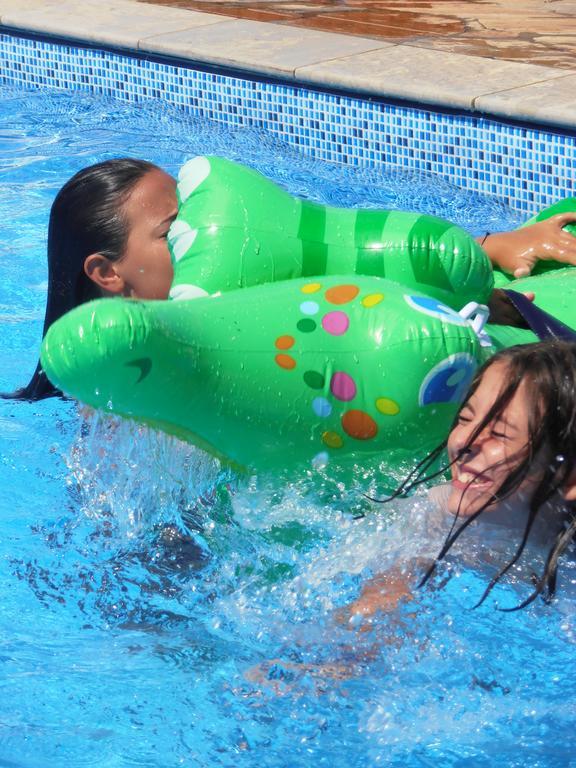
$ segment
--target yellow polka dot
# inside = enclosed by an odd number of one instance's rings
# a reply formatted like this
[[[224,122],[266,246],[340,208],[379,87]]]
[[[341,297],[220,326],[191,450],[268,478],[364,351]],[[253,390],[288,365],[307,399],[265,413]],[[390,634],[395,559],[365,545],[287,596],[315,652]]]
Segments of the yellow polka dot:
[[[400,410],[398,403],[390,398],[383,397],[376,400],[376,407],[379,412],[385,415],[389,415],[390,416],[398,414]]]
[[[381,302],[384,298],[384,294],[378,293],[374,293],[376,294],[371,294],[364,297],[361,302],[364,307],[369,308],[375,306]]]
[[[338,448],[342,447],[343,443],[343,439],[336,433],[332,431],[325,431],[322,436],[322,441],[329,447],[334,448]]]
[[[308,283],[303,286],[302,285],[301,291],[306,294],[311,294],[316,292],[320,290],[322,286],[321,285],[320,283]]]

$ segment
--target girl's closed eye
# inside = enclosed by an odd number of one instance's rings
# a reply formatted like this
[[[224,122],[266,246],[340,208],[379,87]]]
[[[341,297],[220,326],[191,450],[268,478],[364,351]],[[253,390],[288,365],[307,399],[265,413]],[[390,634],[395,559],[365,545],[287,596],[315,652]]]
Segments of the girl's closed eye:
[[[457,415],[457,424],[464,424],[472,422],[472,414],[465,408]]]
[[[172,225],[176,217],[177,216],[173,216],[173,217],[167,220],[164,224],[159,233],[159,239],[167,239]]]
[[[175,210],[171,215],[162,220],[159,224],[156,230],[158,239],[162,239],[166,240],[168,236],[171,227],[178,213]]]
[[[490,434],[494,436],[494,437],[503,438],[509,437],[509,433],[508,424],[500,419],[496,419],[490,426]]]
[[[491,434],[498,439],[511,440],[517,436],[518,430],[511,422],[504,418],[496,420],[492,427]]]

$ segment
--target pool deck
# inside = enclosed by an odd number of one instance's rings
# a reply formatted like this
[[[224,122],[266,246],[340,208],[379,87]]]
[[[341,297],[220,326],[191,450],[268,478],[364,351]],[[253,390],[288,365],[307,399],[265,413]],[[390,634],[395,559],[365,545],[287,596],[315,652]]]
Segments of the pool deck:
[[[405,100],[576,130],[576,0],[511,0],[400,2],[360,0],[324,0],[255,2],[245,0],[89,0],[9,0],[0,0],[0,30],[21,30],[148,54],[156,54],[310,85],[344,90],[364,95]]]

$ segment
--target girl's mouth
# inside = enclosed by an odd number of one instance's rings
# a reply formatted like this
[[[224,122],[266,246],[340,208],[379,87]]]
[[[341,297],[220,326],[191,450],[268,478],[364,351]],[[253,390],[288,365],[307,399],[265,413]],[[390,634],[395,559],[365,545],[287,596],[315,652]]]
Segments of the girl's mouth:
[[[492,483],[491,478],[485,474],[476,472],[464,466],[456,466],[453,468],[452,481],[452,485],[456,488],[460,490],[476,489],[480,490],[489,487]]]

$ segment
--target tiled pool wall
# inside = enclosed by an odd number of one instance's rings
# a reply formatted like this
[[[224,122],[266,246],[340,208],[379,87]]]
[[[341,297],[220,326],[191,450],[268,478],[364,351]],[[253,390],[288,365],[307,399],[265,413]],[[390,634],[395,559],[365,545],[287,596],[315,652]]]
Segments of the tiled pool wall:
[[[424,107],[389,103],[276,82],[254,80],[240,74],[205,71],[182,62],[154,60],[136,55],[11,34],[0,34],[0,81],[5,84],[91,91],[134,102],[152,98],[183,108],[187,112],[235,126],[256,126],[267,130],[319,159],[345,164],[374,166],[385,163],[442,175],[462,188],[500,197],[516,209],[530,214],[563,197],[573,195],[576,163],[575,135],[531,126],[509,124],[483,116],[448,113]]]

